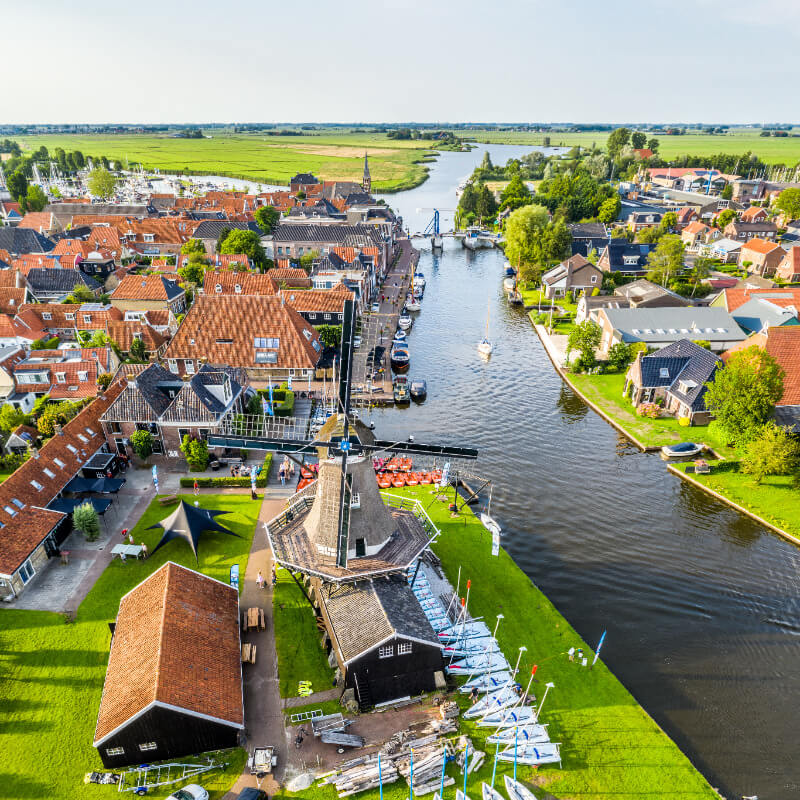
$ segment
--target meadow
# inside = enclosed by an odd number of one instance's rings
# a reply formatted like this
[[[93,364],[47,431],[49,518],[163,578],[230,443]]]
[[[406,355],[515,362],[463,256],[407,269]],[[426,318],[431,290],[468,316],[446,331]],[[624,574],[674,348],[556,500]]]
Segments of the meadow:
[[[58,147],[68,151],[79,150],[87,156],[105,156],[112,160],[140,163],[148,170],[158,169],[163,173],[214,175],[246,179],[269,184],[288,185],[290,178],[299,172],[310,172],[326,180],[349,180],[362,182],[364,153],[368,153],[373,190],[384,192],[399,191],[419,185],[427,178],[428,170],[425,162],[430,162],[437,155],[431,149],[435,142],[428,140],[391,140],[384,134],[355,133],[342,131],[293,136],[268,136],[261,134],[214,133],[213,138],[193,139],[172,138],[166,135],[49,135],[16,137],[25,151],[45,145],[51,152]]]
[[[47,797],[74,800],[109,798],[118,794],[115,787],[85,786],[82,779],[87,771],[104,769],[92,742],[109,653],[110,635],[108,623],[115,620],[121,597],[170,559],[227,583],[231,565],[238,562],[241,576],[245,571],[260,503],[252,501],[248,495],[202,495],[198,501],[203,508],[225,509],[229,513],[219,520],[239,536],[205,533],[198,547],[199,567],[187,542],[173,541],[144,561],[113,561],[104,571],[79,608],[74,621],[54,612],[0,609],[0,800],[22,800]],[[225,753],[226,770],[213,772],[201,782],[210,790],[213,799],[223,796],[242,771],[246,754],[240,749]],[[145,529],[170,514],[174,507],[163,507],[154,499],[132,531],[136,542],[144,541],[152,552],[162,533],[160,529],[150,531]],[[148,796],[164,798],[175,786],[151,792]]]

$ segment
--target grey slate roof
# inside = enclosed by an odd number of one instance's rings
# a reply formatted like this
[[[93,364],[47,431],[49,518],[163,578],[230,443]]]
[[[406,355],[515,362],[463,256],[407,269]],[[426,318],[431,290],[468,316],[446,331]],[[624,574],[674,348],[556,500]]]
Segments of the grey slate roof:
[[[53,213],[59,216],[66,216],[70,217],[88,215],[113,216],[136,217],[146,217],[151,213],[152,207],[145,204],[90,203],[52,203],[45,206],[44,211]]]
[[[319,181],[313,174],[309,173],[299,173],[290,179],[290,184],[298,184],[315,185],[319,183]]]
[[[299,225],[281,222],[272,234],[274,243],[293,242],[297,241],[360,247],[361,246],[379,246],[384,242],[380,233],[374,226],[360,225],[338,225],[334,224],[324,225],[303,224]]]
[[[131,382],[102,416],[104,420],[135,422],[156,422],[172,403],[167,387],[171,388],[176,395],[181,390],[183,383],[180,378],[157,364],[152,364],[135,376],[135,387]]]
[[[253,231],[261,235],[261,231],[255,222],[243,222],[227,220],[203,220],[193,233],[193,238],[211,240],[217,240],[223,229],[238,230],[248,230]]]
[[[606,315],[613,328],[620,333],[623,341],[628,342],[646,341],[654,344],[675,342],[681,339],[700,339],[718,343],[725,342],[730,343],[744,340],[746,336],[731,315],[722,308],[712,307],[656,307],[652,308],[605,309],[602,313]]]
[[[595,239],[608,239],[608,233],[604,223],[597,222],[595,223],[572,223],[567,226],[573,239],[580,239],[584,238]]]
[[[754,297],[733,311],[732,316],[741,327],[748,333],[760,333],[765,327],[780,326],[787,324],[797,324],[795,313],[788,309],[776,305],[761,297]]]
[[[240,394],[245,380],[241,370],[230,367],[218,367],[205,364],[189,381],[184,383],[174,400],[162,415],[161,419],[165,422],[184,422],[188,420],[199,422],[217,422],[220,416]],[[226,379],[230,379],[231,399],[228,404],[224,403],[206,387],[222,384]]]
[[[51,251],[55,244],[48,238],[32,229],[4,226],[0,229],[0,249],[6,250],[12,255],[20,255],[28,253],[43,253]]]
[[[340,653],[344,661],[348,662],[368,652],[392,637],[409,638],[439,647],[437,637],[412,590],[404,578],[394,576],[338,587],[330,596],[323,599]]]
[[[647,257],[654,246],[649,244],[629,243],[623,239],[613,239],[609,241],[604,254],[607,254],[610,267],[612,271],[630,271],[637,272],[647,268]],[[625,256],[636,256],[637,260],[635,264],[625,264],[623,260]]]
[[[46,268],[31,268],[26,276],[26,280],[33,294],[48,293],[68,293],[72,292],[76,284],[83,284],[93,291],[100,289],[101,285],[96,281],[82,272],[78,269]]]

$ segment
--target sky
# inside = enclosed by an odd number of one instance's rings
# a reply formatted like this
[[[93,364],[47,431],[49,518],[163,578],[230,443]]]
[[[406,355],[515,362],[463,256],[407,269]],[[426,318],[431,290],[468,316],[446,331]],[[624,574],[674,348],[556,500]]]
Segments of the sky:
[[[0,123],[381,122],[686,122],[727,123],[796,122],[800,116],[794,101],[800,73],[800,1],[789,0],[693,0],[689,3],[643,0],[438,0],[191,0],[102,0],[0,0],[6,79],[0,89]]]

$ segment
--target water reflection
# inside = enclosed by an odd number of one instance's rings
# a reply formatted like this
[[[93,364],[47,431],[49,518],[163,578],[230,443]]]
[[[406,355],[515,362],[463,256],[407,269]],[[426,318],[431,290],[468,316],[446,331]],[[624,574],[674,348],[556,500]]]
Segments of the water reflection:
[[[562,384],[558,394],[557,405],[562,412],[562,418],[565,423],[572,424],[584,420],[589,410],[588,406],[565,384]]]

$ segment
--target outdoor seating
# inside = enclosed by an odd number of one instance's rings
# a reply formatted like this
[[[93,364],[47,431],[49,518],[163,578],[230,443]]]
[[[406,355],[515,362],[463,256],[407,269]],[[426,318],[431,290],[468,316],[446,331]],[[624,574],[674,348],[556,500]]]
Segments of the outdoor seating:
[[[159,504],[163,506],[170,505],[179,501],[179,497],[176,495],[167,495],[169,496],[159,497],[158,500]]]

